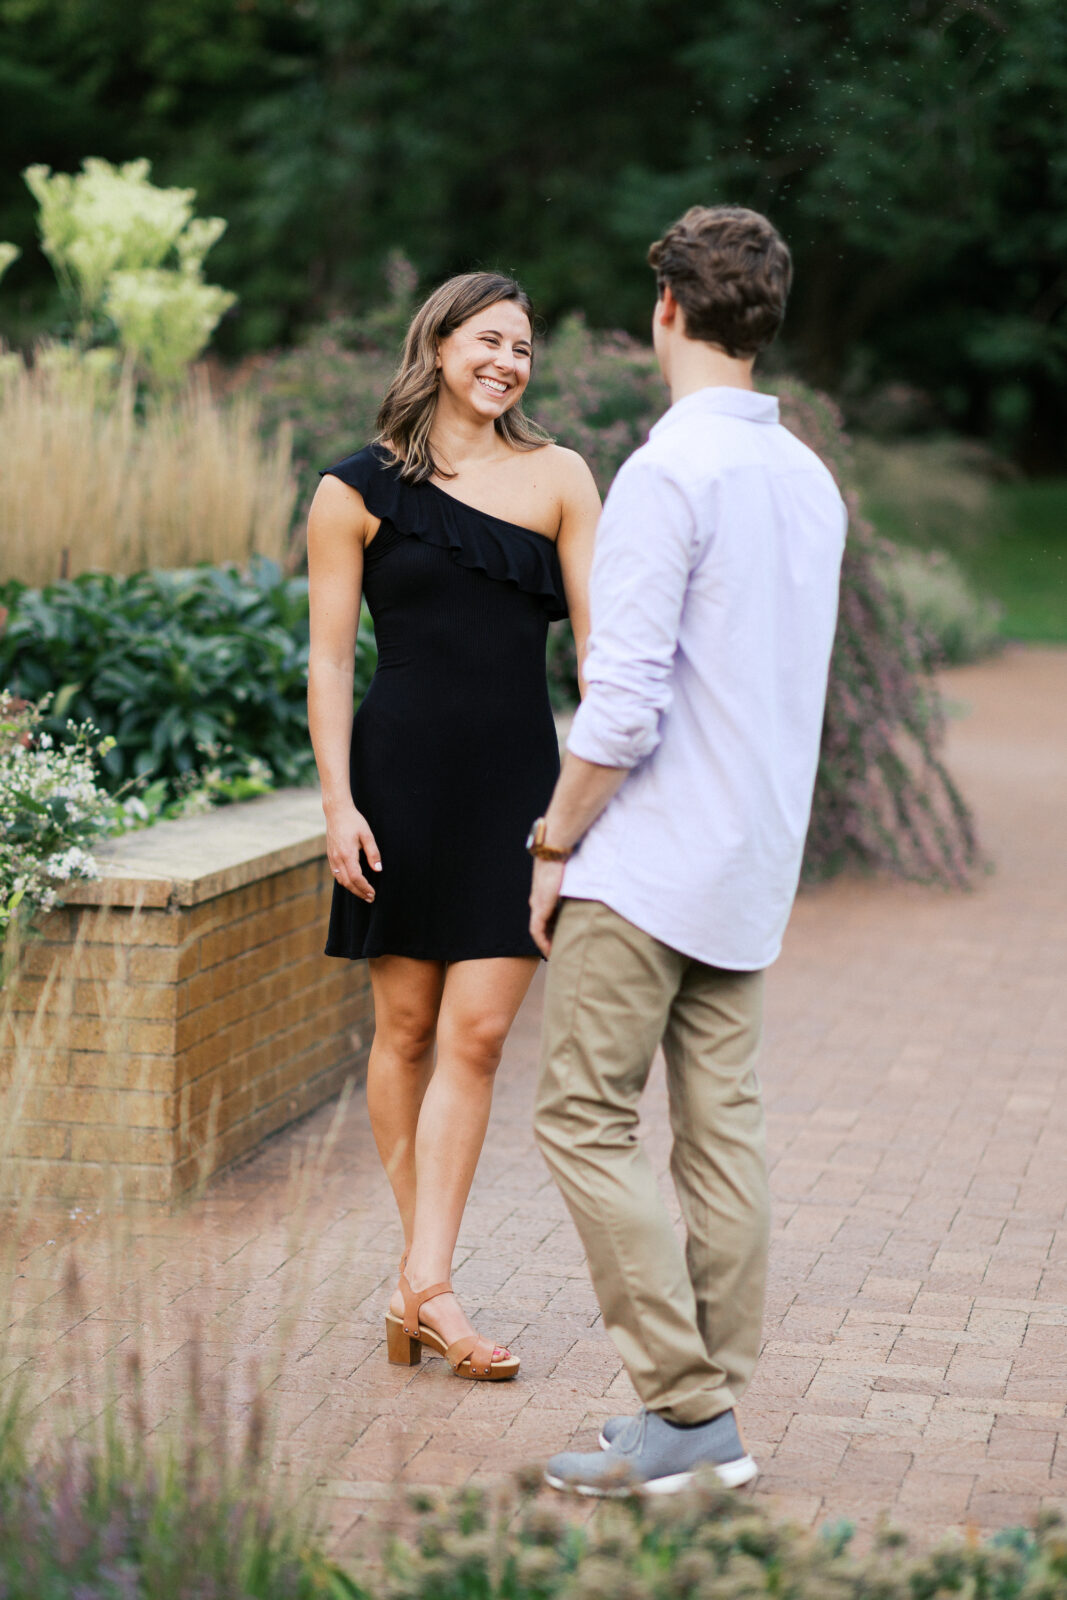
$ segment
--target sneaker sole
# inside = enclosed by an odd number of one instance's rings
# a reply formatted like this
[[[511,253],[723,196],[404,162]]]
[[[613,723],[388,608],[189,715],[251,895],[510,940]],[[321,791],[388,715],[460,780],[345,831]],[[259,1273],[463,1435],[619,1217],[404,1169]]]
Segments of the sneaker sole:
[[[545,1471],[544,1481],[555,1489],[594,1498],[628,1498],[636,1494],[673,1494],[690,1487],[695,1480],[696,1472],[690,1471],[669,1475],[637,1485],[607,1488],[590,1485],[572,1484]],[[737,1488],[753,1481],[758,1475],[758,1466],[751,1456],[747,1455],[727,1463],[713,1465],[714,1474],[725,1488]]]

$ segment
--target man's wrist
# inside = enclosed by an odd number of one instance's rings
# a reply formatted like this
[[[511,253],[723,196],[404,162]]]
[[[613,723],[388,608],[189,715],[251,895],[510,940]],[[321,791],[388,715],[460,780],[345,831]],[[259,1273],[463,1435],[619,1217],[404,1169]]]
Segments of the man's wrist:
[[[573,852],[573,847],[566,847],[549,840],[547,817],[537,818],[532,826],[526,842],[527,851],[537,860],[562,863],[569,859]]]

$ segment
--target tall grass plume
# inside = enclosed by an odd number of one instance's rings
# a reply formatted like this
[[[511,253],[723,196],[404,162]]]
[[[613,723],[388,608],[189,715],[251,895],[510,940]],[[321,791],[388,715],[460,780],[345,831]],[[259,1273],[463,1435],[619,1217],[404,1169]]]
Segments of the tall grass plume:
[[[116,376],[89,359],[45,350],[32,365],[11,354],[0,365],[0,579],[16,578],[34,587],[91,570],[126,574],[151,567],[180,568],[203,561],[246,565],[254,553],[285,560],[296,492],[291,465],[290,430],[283,424],[264,441],[257,399],[249,392],[218,402],[202,374],[193,373],[172,393],[141,401],[129,373]]]

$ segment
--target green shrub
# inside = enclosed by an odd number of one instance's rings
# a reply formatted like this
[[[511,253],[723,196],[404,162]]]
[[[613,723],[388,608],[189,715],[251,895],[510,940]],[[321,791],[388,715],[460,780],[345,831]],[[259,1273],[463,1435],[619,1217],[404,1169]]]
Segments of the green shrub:
[[[424,1497],[413,1525],[394,1538],[379,1560],[362,1564],[355,1575],[361,1600],[565,1600],[755,1600],[759,1596],[778,1596],[782,1600],[927,1600],[957,1594],[983,1600],[1054,1600],[1067,1584],[1067,1541],[1057,1515],[1045,1516],[1034,1533],[1018,1529],[984,1543],[947,1542],[927,1554],[911,1555],[901,1534],[883,1531],[868,1556],[851,1553],[852,1529],[846,1522],[816,1534],[776,1523],[756,1504],[712,1486],[663,1502],[605,1504],[581,1527],[570,1520],[566,1503],[471,1490],[439,1499]]]
[[[102,761],[104,779],[112,793],[131,779],[166,780],[171,797],[180,798],[192,775],[208,760],[219,781],[244,779],[253,758],[267,765],[274,784],[306,783],[315,777],[306,719],[308,604],[306,578],[285,577],[275,563],[260,559],[243,575],[233,568],[201,566],[183,571],[140,573],[126,579],[92,573],[35,591],[13,583],[0,588],[0,603],[9,611],[0,639],[0,680],[26,699],[37,700],[50,690],[56,695],[44,728],[59,739],[68,716],[88,721],[116,742]],[[372,635],[362,628],[357,653],[357,696],[365,692],[376,660]]]
[[[1003,643],[1000,632],[1001,608],[994,602],[977,594],[958,564],[944,551],[918,551],[910,547],[888,547],[878,561],[879,574],[889,591],[896,596],[915,621],[921,633],[924,663],[930,668],[974,662],[996,652]]]

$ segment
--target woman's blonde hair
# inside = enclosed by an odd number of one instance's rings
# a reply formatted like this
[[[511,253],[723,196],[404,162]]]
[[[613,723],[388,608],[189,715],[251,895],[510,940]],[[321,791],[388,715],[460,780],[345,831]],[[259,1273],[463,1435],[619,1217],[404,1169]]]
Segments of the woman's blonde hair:
[[[533,330],[534,312],[528,295],[514,279],[495,272],[472,272],[450,278],[431,293],[412,319],[407,333],[399,368],[382,402],[377,419],[377,444],[384,446],[393,463],[399,463],[401,478],[416,484],[434,476],[455,476],[442,471],[432,455],[429,439],[438,401],[439,373],[436,362],[439,343],[472,316],[502,301],[515,302],[527,316]],[[518,402],[494,421],[495,430],[515,450],[530,451],[551,442],[551,436],[524,414]]]

